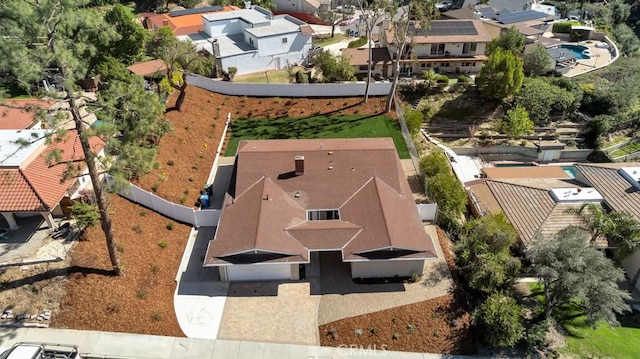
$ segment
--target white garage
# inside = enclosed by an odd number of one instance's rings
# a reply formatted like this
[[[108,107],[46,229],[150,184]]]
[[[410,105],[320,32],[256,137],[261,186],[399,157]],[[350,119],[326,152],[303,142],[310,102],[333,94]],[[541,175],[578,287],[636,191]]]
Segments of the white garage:
[[[421,275],[423,272],[424,264],[424,260],[420,259],[418,260],[383,260],[359,261],[350,263],[351,268],[352,278],[379,278],[399,276],[404,277],[408,277],[415,273]]]
[[[277,280],[285,280],[298,279],[298,264],[256,264],[252,265],[232,265],[219,267],[221,280],[226,281],[254,281]]]

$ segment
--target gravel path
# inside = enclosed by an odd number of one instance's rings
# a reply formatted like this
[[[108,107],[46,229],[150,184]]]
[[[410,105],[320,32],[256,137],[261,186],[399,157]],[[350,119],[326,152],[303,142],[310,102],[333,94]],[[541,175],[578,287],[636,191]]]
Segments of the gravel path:
[[[332,286],[340,285],[345,287],[343,292],[348,294],[322,294],[318,311],[318,324],[323,325],[338,320],[350,317],[384,310],[400,306],[419,302],[446,295],[453,286],[453,282],[437,238],[436,227],[432,225],[425,225],[425,229],[434,239],[438,255],[437,260],[426,260],[422,280],[418,283],[414,283],[375,285],[375,289],[368,292],[362,292],[364,286],[355,284],[350,280],[339,284],[331,283]]]

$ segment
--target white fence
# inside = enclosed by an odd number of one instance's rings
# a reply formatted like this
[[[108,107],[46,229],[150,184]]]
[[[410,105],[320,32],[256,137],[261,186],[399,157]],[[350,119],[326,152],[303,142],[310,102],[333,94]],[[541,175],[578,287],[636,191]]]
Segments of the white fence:
[[[417,204],[416,206],[422,221],[435,221],[437,217],[438,205],[435,203],[432,204]]]
[[[195,227],[208,226],[217,226],[219,219],[221,210],[217,209],[212,209],[194,210],[193,208],[173,203],[129,183],[129,187],[119,192],[120,195],[132,201],[175,220],[181,222],[190,224]],[[109,175],[106,175],[105,180],[110,181]]]
[[[346,97],[363,96],[365,92],[366,82],[356,82],[329,84],[274,84],[252,83],[237,83],[211,79],[197,75],[189,74],[186,81],[191,85],[205,89],[210,91],[227,95],[262,97]],[[371,82],[369,94],[372,96],[379,96],[388,95],[391,86],[391,82]]]

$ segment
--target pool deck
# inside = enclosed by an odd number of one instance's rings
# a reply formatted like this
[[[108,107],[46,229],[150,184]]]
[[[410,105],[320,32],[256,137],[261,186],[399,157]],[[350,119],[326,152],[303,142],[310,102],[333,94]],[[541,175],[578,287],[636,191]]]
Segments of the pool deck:
[[[613,62],[617,58],[613,58],[609,49],[598,48],[594,46],[597,42],[588,43],[584,42],[578,43],[569,43],[571,44],[580,45],[588,47],[592,57],[589,59],[579,60],[578,63],[567,71],[563,76],[572,77],[592,71],[600,67],[603,67]]]

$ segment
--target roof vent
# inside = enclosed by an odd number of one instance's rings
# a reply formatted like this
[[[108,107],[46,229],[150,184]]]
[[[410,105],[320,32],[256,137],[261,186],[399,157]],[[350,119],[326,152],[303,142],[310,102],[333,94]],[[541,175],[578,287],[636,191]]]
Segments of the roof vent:
[[[304,156],[295,156],[294,160],[295,162],[295,175],[297,176],[304,175]]]
[[[333,151],[329,151],[328,154],[329,155],[333,155]]]
[[[300,192],[298,191],[296,191],[294,195],[295,198],[299,198],[300,196]]]
[[[640,167],[623,167],[618,170],[618,173],[630,183],[636,190],[640,190]]]
[[[556,203],[584,203],[588,202],[595,203],[599,203],[603,202],[603,198],[601,194],[594,188],[555,188],[550,190],[550,194],[553,199]]]
[[[328,166],[328,170],[333,170],[334,167],[332,166]]]

